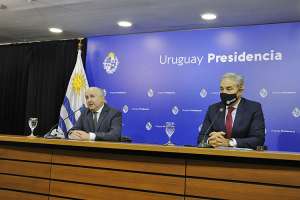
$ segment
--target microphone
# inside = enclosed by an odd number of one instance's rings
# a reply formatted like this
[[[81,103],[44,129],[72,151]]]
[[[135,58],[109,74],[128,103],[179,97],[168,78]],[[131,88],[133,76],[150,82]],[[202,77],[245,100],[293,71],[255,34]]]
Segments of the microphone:
[[[59,122],[57,123],[53,126],[51,128],[44,136],[44,138],[51,139],[57,139],[60,138],[58,139],[62,138],[58,136],[59,135],[57,134],[61,132],[58,132],[56,127],[59,125]],[[79,109],[77,109],[69,115],[62,120],[64,121],[75,114],[77,112],[82,109],[82,105]],[[55,133],[53,135],[52,133],[55,129]]]
[[[199,143],[198,147],[201,148],[208,148],[212,147],[205,141],[205,139],[209,131],[214,124],[220,114],[221,113],[225,110],[224,109],[222,106],[217,112],[214,118],[211,123],[207,129],[204,133],[200,143]]]

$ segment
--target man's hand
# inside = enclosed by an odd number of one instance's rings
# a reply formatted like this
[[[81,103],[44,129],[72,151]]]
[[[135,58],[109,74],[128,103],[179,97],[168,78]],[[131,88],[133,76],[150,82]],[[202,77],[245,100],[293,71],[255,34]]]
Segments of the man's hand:
[[[228,147],[229,145],[229,139],[226,139],[224,136],[227,134],[223,132],[212,132],[209,134],[208,143],[215,148],[221,146],[223,146]]]
[[[69,138],[75,140],[90,140],[90,136],[89,133],[88,133],[84,131],[78,130],[74,130],[69,133]]]

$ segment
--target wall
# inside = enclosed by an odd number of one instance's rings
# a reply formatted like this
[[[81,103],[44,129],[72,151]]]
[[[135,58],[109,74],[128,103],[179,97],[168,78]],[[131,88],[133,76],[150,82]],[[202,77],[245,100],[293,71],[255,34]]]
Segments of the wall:
[[[90,86],[95,85],[105,89],[109,104],[123,111],[123,133],[131,137],[134,142],[162,144],[168,141],[165,131],[165,122],[175,122],[175,130],[171,141],[178,145],[190,144],[194,145],[208,106],[213,103],[219,101],[219,77],[226,72],[234,72],[242,74],[245,78],[245,97],[262,103],[266,124],[266,143],[270,150],[300,151],[300,101],[299,66],[300,44],[300,23],[277,24],[227,28],[166,32],[88,38],[88,44],[86,62],[86,71]]]

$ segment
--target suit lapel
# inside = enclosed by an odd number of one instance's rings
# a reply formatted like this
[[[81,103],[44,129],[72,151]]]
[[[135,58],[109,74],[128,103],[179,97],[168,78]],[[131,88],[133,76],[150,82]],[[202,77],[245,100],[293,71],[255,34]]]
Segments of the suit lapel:
[[[244,107],[244,103],[245,103],[243,98],[242,98],[238,106],[235,117],[233,126],[232,131],[232,137],[234,137],[234,133],[235,134],[238,127],[241,121],[243,121]]]
[[[107,105],[105,103],[104,106],[102,110],[98,119],[96,128],[95,129],[95,133],[99,128],[100,126],[101,128],[101,125],[107,114],[109,109]]]
[[[218,105],[218,109],[216,115],[219,111],[220,112],[220,109],[223,108],[223,111],[220,113],[219,113],[218,120],[217,118],[216,125],[218,125],[219,126],[217,130],[215,131],[221,131],[226,132],[225,123],[225,115],[226,109],[221,103],[219,107]]]
[[[89,130],[94,130],[93,119],[93,114],[90,110],[87,114],[87,119],[89,120],[87,120],[89,128],[91,129]]]

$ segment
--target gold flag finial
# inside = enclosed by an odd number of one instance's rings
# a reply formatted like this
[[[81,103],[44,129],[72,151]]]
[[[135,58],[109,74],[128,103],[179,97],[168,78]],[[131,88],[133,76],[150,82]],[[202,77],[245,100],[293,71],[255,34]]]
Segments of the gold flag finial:
[[[81,50],[82,46],[83,46],[82,41],[84,38],[78,38],[79,41],[78,46],[78,50]]]

